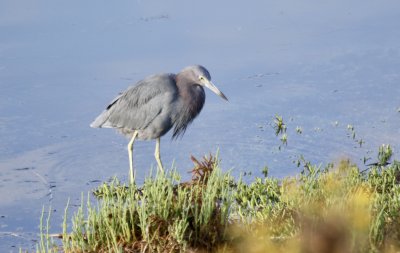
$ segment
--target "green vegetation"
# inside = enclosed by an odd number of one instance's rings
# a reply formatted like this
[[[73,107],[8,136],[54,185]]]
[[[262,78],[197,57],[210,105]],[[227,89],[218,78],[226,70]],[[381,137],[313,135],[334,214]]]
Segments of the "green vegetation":
[[[283,117],[276,114],[273,123],[273,127],[275,131],[275,135],[278,136],[280,136],[280,138],[279,138],[283,145],[287,146],[288,137],[286,131],[287,131],[287,127],[283,120]],[[299,130],[296,129],[296,130],[299,134]],[[281,148],[281,146],[279,146],[279,151]]]
[[[182,182],[179,174],[175,171],[148,177],[142,186],[134,185],[125,186],[116,179],[109,184],[103,184],[94,191],[95,201],[90,201],[90,193],[72,218],[72,225],[68,230],[66,219],[63,225],[62,242],[48,234],[49,218],[42,217],[41,241],[36,252],[395,252],[400,249],[400,162],[396,161],[389,163],[393,152],[388,144],[379,149],[377,164],[372,164],[368,170],[363,171],[346,159],[338,164],[325,167],[316,166],[304,160],[300,161],[303,169],[300,175],[279,180],[268,176],[268,166],[261,173],[265,176],[246,183],[242,178],[236,180],[227,173],[222,172],[218,164],[218,159],[210,155],[199,161],[192,157],[195,167],[192,171],[192,179],[188,182]]]

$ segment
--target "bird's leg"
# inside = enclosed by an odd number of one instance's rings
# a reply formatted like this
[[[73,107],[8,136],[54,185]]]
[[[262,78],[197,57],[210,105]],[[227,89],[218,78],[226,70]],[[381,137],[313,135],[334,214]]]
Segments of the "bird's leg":
[[[161,172],[164,172],[163,166],[161,161],[160,154],[160,137],[158,137],[156,141],[155,154],[154,154],[159,168]]]
[[[132,185],[134,182],[133,165],[133,144],[138,134],[138,132],[139,131],[135,130],[131,139],[129,143],[128,144],[128,153],[129,157],[130,173],[130,181]]]

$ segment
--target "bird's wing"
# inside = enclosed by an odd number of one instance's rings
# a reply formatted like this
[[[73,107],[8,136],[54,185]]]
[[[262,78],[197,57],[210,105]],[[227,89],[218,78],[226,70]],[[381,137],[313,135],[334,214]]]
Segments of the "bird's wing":
[[[126,129],[138,130],[146,128],[163,109],[166,106],[176,98],[178,90],[175,83],[174,75],[170,74],[163,74],[159,75],[153,75],[139,82],[136,86],[128,88],[127,90],[118,96],[108,105],[106,110],[96,118],[96,120],[90,125],[94,127],[128,128]]]

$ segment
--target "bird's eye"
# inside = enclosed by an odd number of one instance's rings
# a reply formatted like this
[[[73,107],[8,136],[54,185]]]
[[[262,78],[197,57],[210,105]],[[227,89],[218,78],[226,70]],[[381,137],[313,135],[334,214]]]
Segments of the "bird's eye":
[[[203,76],[199,76],[199,79],[200,81],[204,81],[205,78]]]

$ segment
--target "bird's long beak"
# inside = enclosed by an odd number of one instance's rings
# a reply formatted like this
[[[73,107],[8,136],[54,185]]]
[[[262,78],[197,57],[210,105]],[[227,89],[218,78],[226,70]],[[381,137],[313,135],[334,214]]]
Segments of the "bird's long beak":
[[[227,97],[210,81],[206,79],[205,80],[204,85],[216,94],[225,100],[228,101]]]

